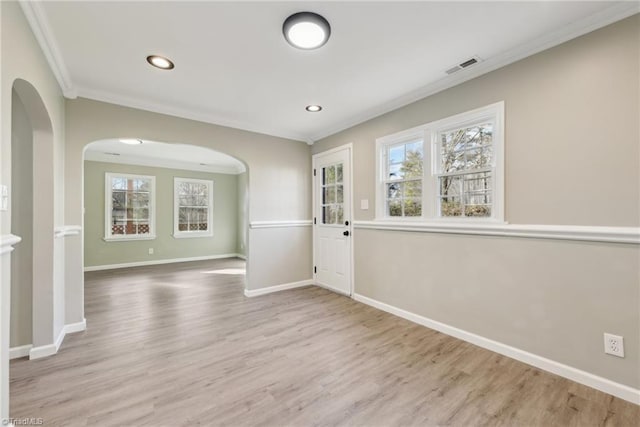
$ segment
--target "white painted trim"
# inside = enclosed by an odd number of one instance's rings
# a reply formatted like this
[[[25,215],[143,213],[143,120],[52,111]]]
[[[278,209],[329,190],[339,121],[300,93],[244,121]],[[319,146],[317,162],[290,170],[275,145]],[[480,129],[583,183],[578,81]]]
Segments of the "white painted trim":
[[[102,240],[106,242],[132,241],[155,240],[157,235],[154,234],[147,234],[143,235],[120,235],[121,237],[103,237]]]
[[[30,344],[21,346],[15,347],[13,347],[9,349],[9,359],[12,360],[18,358],[26,357],[29,356],[32,346],[33,345]]]
[[[11,234],[5,235],[0,235],[0,255],[12,252],[14,249],[14,245],[20,242],[23,239],[19,236]]]
[[[435,233],[475,235],[513,237],[564,240],[633,244],[640,244],[640,227],[619,227],[552,225],[533,225],[478,223],[469,224],[465,223],[439,222],[414,222],[386,221],[381,220],[377,221],[355,221],[353,226],[357,229],[367,229]]]
[[[275,228],[298,227],[306,227],[312,225],[312,220],[289,220],[287,221],[251,221],[249,225],[250,229]]]
[[[349,160],[349,197],[345,202],[349,204],[350,218],[347,219],[351,225],[347,226],[350,233],[350,249],[349,253],[350,271],[350,279],[349,294],[346,296],[351,296],[355,291],[355,254],[355,244],[353,232],[353,218],[355,217],[354,204],[354,179],[353,175],[354,167],[354,156],[353,141],[349,143],[329,149],[319,153],[312,155],[312,169],[316,170],[317,166],[317,162],[319,158],[337,153],[347,149]],[[316,190],[318,176],[312,176],[312,191],[311,210],[314,217],[320,213],[319,206],[316,206],[317,188]],[[313,279],[317,280],[317,274],[315,271],[316,261],[317,227],[314,225],[312,236],[312,260],[314,268],[312,272]],[[316,281],[316,285],[338,293],[343,294],[345,293],[334,288]]]
[[[155,260],[143,261],[127,263],[105,265],[89,266],[84,267],[84,272],[98,271],[116,269],[134,267],[147,266],[165,264],[185,262],[209,260],[240,257],[244,257],[242,255],[234,253],[228,253],[226,254],[212,255],[204,256]]]
[[[125,173],[105,172],[105,183],[104,226],[104,241],[109,242],[124,240],[152,240],[156,238],[156,176],[152,175],[142,175]],[[112,205],[113,200],[112,193],[112,178],[141,179],[150,181],[149,200],[149,234],[112,235],[112,214],[113,210]]]
[[[251,290],[245,289],[243,294],[247,297],[254,297],[271,293],[292,289],[302,287],[314,285],[313,279],[308,279],[306,280],[289,283]]]
[[[46,345],[36,347],[32,347],[29,353],[29,358],[30,360],[42,358],[47,357],[53,355],[57,353],[63,341],[66,334],[65,327],[63,327],[60,332],[54,343]]]
[[[266,126],[257,126],[251,123],[232,119],[214,114],[210,112],[200,110],[177,107],[173,105],[168,105],[139,98],[132,97],[132,95],[99,90],[83,87],[77,87],[78,96],[99,101],[161,114],[193,120],[229,128],[273,136],[300,142],[309,145],[312,141],[304,135]]]
[[[29,353],[29,360],[37,359],[50,356],[56,354],[58,349],[55,344],[51,344],[47,345],[35,347],[32,347]]]
[[[619,2],[604,10],[564,26],[556,31],[548,33],[525,44],[485,60],[474,66],[444,77],[437,81],[380,105],[368,109],[339,123],[313,135],[296,134],[278,129],[260,126],[219,116],[206,112],[166,105],[136,98],[127,95],[74,86],[45,17],[39,2],[20,0],[20,4],[27,19],[66,98],[82,97],[163,114],[195,120],[218,125],[295,140],[309,144],[388,112],[399,108],[502,67],[623,19],[639,12],[640,6],[635,2]]]
[[[239,258],[244,260],[248,259],[246,257],[246,255],[242,254],[237,253],[239,254],[235,254],[237,258]]]
[[[446,75],[443,69],[443,78],[384,103],[367,109],[356,115],[347,118],[337,125],[329,127],[320,132],[310,135],[310,140],[317,141],[362,123],[386,113],[400,108],[427,97],[523,59],[623,19],[640,12],[640,5],[636,2],[621,2],[589,16],[566,25],[556,31],[546,33],[540,37],[510,50],[489,58],[473,66],[450,75]]]
[[[76,98],[77,94],[74,87],[56,41],[54,37],[44,11],[40,2],[23,0],[20,0],[19,3],[26,18],[29,24],[60,87],[65,97],[72,99]]]
[[[64,226],[56,227],[54,230],[54,237],[57,238],[69,236],[79,235],[82,229],[83,228],[79,225],[66,225],[68,226]]]
[[[47,345],[35,347],[31,347],[28,354],[30,359],[37,359],[55,355],[58,351],[66,335],[67,334],[79,332],[86,330],[86,319],[83,319],[83,321],[64,325],[55,342]]]
[[[73,333],[82,332],[86,330],[86,319],[83,319],[83,321],[75,323],[70,324],[66,324],[64,327],[65,334],[69,334]]]
[[[423,145],[422,212],[421,217],[404,217],[401,221],[424,222],[446,220],[452,222],[456,221],[468,223],[504,222],[504,101],[501,101],[440,119],[376,139],[376,168],[375,173],[376,191],[375,218],[381,221],[395,221],[398,217],[387,216],[386,197],[386,187],[390,182],[388,178],[388,148],[421,140]],[[439,213],[440,209],[439,186],[441,151],[441,133],[480,124],[482,123],[493,123],[492,149],[493,153],[493,164],[487,167],[485,171],[491,172],[493,201],[490,218],[479,218],[471,217],[457,218],[441,217]],[[474,172],[467,169],[466,173]]]
[[[214,180],[210,180],[190,178],[186,178],[174,176],[173,181],[173,234],[173,238],[211,238],[214,234],[213,232],[214,220],[213,216],[214,212]],[[206,185],[208,201],[207,210],[207,231],[183,231],[179,230],[179,199],[178,188],[180,183],[197,183]]]
[[[582,384],[615,396],[633,403],[640,405],[640,390],[624,385],[590,373],[540,356],[481,336],[410,312],[376,300],[359,294],[354,294],[353,298],[355,300],[421,325],[506,356]]]

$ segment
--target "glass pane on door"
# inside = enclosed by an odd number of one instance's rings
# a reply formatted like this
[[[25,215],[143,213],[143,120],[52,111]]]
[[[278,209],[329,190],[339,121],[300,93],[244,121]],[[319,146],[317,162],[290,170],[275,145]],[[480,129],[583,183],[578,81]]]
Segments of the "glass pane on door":
[[[344,215],[343,182],[343,163],[336,164],[323,167],[321,176],[322,178],[321,186],[322,204],[322,224],[330,224],[339,225],[344,222]]]

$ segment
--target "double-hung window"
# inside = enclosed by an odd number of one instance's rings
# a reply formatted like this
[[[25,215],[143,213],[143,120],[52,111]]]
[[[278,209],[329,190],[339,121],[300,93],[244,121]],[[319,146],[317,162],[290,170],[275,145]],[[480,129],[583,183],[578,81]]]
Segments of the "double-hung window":
[[[504,106],[502,102],[443,119],[392,135],[378,139],[378,185],[376,215],[378,219],[409,219],[431,221],[447,219],[455,221],[503,221],[503,173],[503,116]]]
[[[213,235],[212,225],[213,219],[213,180],[206,180],[176,177],[174,180],[174,237],[178,238],[189,237],[207,237]]]
[[[422,133],[407,135],[385,146],[382,153],[384,158],[383,169],[384,207],[386,215],[390,217],[420,217],[422,213],[422,202],[424,143]]]
[[[155,239],[155,177],[138,175],[106,173],[105,178],[105,204],[106,208],[105,223],[105,240]]]

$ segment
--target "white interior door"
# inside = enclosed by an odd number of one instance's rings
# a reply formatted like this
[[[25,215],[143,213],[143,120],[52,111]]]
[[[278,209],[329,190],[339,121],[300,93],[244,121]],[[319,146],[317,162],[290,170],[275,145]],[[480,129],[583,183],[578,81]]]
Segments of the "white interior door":
[[[351,175],[351,146],[346,146],[313,156],[314,178],[314,278],[317,284],[350,296],[352,292],[352,236]]]

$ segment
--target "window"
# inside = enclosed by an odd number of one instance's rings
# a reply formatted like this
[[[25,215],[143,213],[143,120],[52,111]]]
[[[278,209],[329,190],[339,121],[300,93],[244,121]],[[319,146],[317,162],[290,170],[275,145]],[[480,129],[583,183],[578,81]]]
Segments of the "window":
[[[343,163],[327,166],[321,168],[322,174],[322,224],[338,224],[342,225],[344,221],[344,195],[343,172]]]
[[[180,178],[176,177],[174,180],[174,237],[178,238],[189,237],[205,237],[213,235],[212,225],[213,215],[213,181],[207,180]]]
[[[503,114],[504,106],[502,102],[414,128],[403,132],[378,139],[378,193],[376,209],[376,217],[383,219],[410,219],[426,221],[447,219],[468,221],[477,220],[503,221]]]
[[[150,176],[130,175],[107,173],[105,177],[105,205],[107,211],[105,217],[105,240],[155,239],[155,177]]]
[[[383,179],[386,215],[392,217],[420,217],[422,213],[423,158],[423,139],[421,135],[405,141],[388,145],[384,149],[384,155],[386,160],[384,164],[385,170]]]

